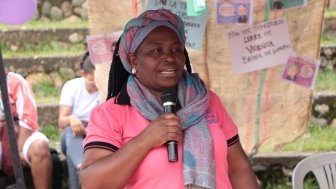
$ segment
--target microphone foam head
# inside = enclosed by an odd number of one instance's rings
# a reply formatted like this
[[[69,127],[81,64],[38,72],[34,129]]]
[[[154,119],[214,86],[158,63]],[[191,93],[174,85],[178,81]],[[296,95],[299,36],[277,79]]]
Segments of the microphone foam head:
[[[167,89],[163,91],[160,96],[162,102],[175,102],[176,100],[176,90],[174,89]]]

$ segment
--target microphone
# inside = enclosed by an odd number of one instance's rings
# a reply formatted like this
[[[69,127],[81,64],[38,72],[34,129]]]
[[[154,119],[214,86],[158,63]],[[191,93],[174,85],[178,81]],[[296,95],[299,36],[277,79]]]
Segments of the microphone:
[[[167,89],[163,91],[160,96],[162,103],[163,103],[164,113],[175,113],[176,99],[176,93],[175,89]],[[178,152],[177,141],[168,141],[167,143],[168,161],[171,162],[177,162],[178,160]]]

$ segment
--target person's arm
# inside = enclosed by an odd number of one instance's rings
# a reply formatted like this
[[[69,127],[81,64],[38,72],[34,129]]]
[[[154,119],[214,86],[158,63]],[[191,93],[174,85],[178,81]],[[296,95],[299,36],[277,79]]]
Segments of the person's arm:
[[[126,184],[147,154],[153,149],[161,146],[170,140],[180,141],[181,139],[182,132],[178,118],[173,114],[164,114],[149,124],[142,132],[116,151],[112,152],[101,148],[92,148],[85,150],[84,157],[80,172],[80,178],[82,189],[102,189],[100,188],[118,189],[123,188]]]
[[[10,98],[14,103],[15,108],[15,112],[13,112],[13,116],[17,121],[14,122],[15,126],[18,130],[17,131],[18,138],[17,141],[18,150],[20,154],[21,159],[24,160],[22,152],[23,146],[27,139],[31,136],[34,131],[38,129],[38,113],[36,108],[36,104],[33,91],[30,84],[21,76],[17,74],[11,74],[11,81],[8,83],[9,87]],[[24,162],[26,161],[21,161]]]
[[[71,126],[73,133],[75,136],[79,136],[85,134],[85,128],[83,124],[79,118],[73,115],[72,114],[72,108],[71,106],[61,105],[59,109],[59,113],[58,122],[59,127],[63,129],[68,126]]]
[[[239,141],[234,144],[228,147],[228,157],[229,175],[231,183],[234,189],[247,189],[245,188],[254,189],[258,189],[260,188],[257,182],[257,179],[248,158]]]

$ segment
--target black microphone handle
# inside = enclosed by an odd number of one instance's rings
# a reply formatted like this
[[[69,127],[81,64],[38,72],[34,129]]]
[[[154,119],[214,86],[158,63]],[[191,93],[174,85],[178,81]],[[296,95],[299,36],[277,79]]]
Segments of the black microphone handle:
[[[175,141],[168,141],[167,144],[168,160],[170,162],[177,162],[178,160],[178,149],[177,142]]]
[[[178,160],[178,152],[177,141],[168,141],[167,144],[168,160],[170,162],[177,162]],[[175,113],[175,103],[170,102],[166,102],[165,104],[164,102],[164,113]]]
[[[170,102],[166,103],[170,105],[165,105],[164,106],[164,113],[175,113],[175,103],[171,103],[171,105]]]

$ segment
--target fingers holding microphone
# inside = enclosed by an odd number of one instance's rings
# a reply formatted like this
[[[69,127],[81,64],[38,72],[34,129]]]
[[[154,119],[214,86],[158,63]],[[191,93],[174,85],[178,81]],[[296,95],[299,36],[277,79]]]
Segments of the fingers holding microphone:
[[[152,148],[160,147],[168,141],[174,140],[177,141],[181,140],[182,136],[182,129],[180,124],[180,120],[175,114],[171,113],[169,113],[161,115],[150,123],[139,136],[140,137],[144,139],[151,149]]]
[[[180,124],[180,120],[175,114],[171,113],[166,113],[168,114],[164,114],[163,116],[166,121],[166,124],[165,124],[167,132],[166,134],[166,138],[164,142],[172,141],[180,141],[182,137],[182,129]]]

